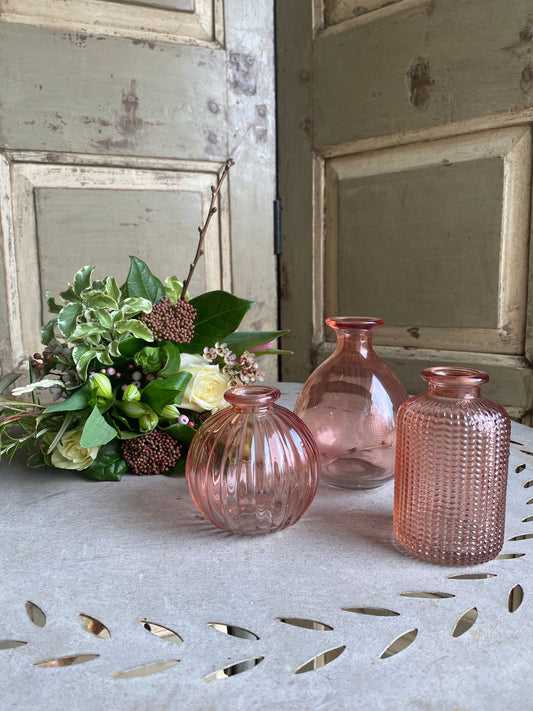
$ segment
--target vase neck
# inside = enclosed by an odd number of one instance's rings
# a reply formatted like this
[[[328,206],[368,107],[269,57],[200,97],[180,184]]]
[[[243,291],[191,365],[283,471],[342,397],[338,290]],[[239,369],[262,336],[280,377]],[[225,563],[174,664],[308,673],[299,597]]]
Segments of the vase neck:
[[[484,372],[467,368],[439,367],[426,369],[422,372],[422,376],[428,383],[428,392],[432,395],[443,397],[468,400],[476,398],[480,396],[480,386],[489,380],[488,376]]]
[[[247,386],[236,387],[228,390],[223,396],[237,412],[259,412],[271,409],[281,394],[278,389],[270,386],[251,385]]]
[[[372,340],[374,331],[384,323],[382,319],[365,317],[331,317],[326,320],[327,325],[334,329],[337,337],[337,352],[346,351],[357,352],[364,358],[374,355]]]

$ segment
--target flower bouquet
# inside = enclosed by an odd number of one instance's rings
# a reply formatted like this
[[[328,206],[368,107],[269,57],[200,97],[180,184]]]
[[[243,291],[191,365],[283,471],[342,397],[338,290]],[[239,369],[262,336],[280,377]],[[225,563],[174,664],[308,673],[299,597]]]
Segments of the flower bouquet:
[[[53,317],[42,329],[43,351],[30,358],[30,385],[12,390],[12,397],[0,396],[0,455],[12,456],[20,448],[30,449],[28,465],[79,470],[92,479],[118,481],[127,470],[137,474],[177,473],[183,469],[188,448],[196,430],[206,416],[227,405],[223,393],[230,387],[252,383],[264,377],[256,359],[259,355],[283,353],[269,345],[286,331],[256,332],[237,332],[242,318],[255,303],[223,291],[208,292],[191,299],[186,291],[196,264],[203,252],[203,243],[221,183],[233,162],[228,160],[216,187],[212,187],[211,208],[200,232],[197,254],[183,285],[174,275],[161,282],[141,259],[131,256],[128,277],[121,287],[112,276],[92,281],[93,266],[82,266],[61,296],[60,303],[47,291],[48,308]],[[0,393],[12,385],[18,374],[9,374],[0,381]],[[48,392],[49,405],[40,401],[41,392]],[[24,393],[31,394],[31,402],[18,399]]]

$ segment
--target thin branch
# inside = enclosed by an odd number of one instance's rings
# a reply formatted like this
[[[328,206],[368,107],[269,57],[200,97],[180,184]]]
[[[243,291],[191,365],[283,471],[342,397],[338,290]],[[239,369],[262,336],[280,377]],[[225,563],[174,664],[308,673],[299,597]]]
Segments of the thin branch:
[[[211,185],[211,201],[207,216],[202,227],[198,227],[199,235],[199,241],[195,257],[193,261],[190,265],[189,273],[183,285],[182,292],[180,298],[184,300],[191,280],[198,261],[204,253],[203,246],[205,238],[212,216],[217,212],[216,203],[222,184],[226,177],[230,168],[234,165],[234,161],[230,158],[226,162],[219,178],[216,186]]]

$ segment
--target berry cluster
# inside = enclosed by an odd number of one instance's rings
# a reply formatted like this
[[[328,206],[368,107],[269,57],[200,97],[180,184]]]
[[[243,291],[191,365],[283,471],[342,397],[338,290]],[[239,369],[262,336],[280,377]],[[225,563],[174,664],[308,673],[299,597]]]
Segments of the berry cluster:
[[[196,316],[196,310],[191,303],[183,299],[178,299],[176,304],[173,304],[171,297],[165,296],[154,305],[150,313],[146,314],[141,314],[140,319],[153,333],[155,341],[160,342],[167,340],[177,343],[189,343],[192,339],[194,335],[194,323]]]
[[[121,442],[122,456],[131,471],[139,475],[154,475],[166,472],[174,467],[180,458],[181,450],[179,443],[168,434],[155,428],[153,431],[145,435]]]

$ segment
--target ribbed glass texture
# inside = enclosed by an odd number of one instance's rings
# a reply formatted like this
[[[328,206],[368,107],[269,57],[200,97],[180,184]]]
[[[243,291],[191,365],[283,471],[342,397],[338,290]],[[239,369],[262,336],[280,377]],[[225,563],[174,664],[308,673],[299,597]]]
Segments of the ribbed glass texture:
[[[414,397],[405,402],[399,410],[394,503],[394,533],[399,542],[416,556],[439,564],[458,565],[478,564],[494,558],[503,546],[510,435],[510,420],[504,408],[480,395],[480,385],[489,379],[485,373],[470,369],[441,367],[424,370],[421,376],[429,382],[428,392]]]
[[[335,352],[310,375],[297,400],[295,411],[306,423],[315,437],[321,456],[321,481],[333,486],[356,489],[376,488],[394,476],[397,410],[408,394],[396,376],[378,357],[373,349],[372,340],[373,332],[384,323],[382,319],[365,317],[331,317],[325,322],[336,331],[337,343]]]
[[[196,505],[203,515],[218,527],[237,534],[258,534],[271,533],[292,525],[299,520],[314,498],[318,484],[319,454],[314,439],[305,424],[289,410],[274,403],[281,393],[278,389],[265,386],[246,386],[231,389],[224,395],[231,406],[212,415],[203,423],[192,441],[187,458],[186,473],[190,493]]]

